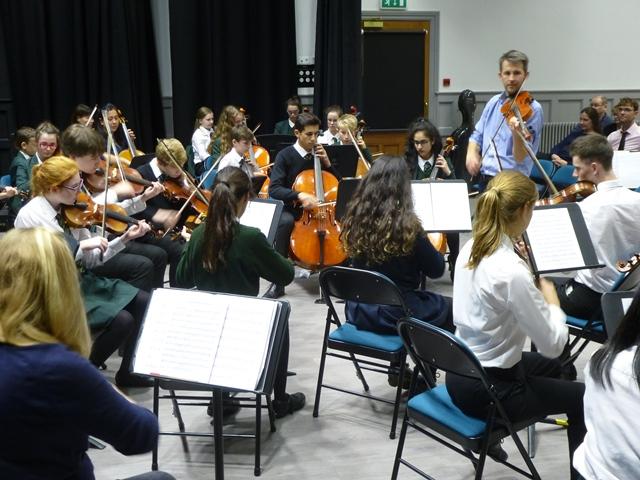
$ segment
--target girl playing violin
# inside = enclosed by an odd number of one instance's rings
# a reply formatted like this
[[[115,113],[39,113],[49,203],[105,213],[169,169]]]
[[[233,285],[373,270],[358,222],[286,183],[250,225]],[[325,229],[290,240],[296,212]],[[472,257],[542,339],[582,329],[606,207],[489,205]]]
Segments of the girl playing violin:
[[[106,132],[106,127],[110,130],[114,140],[117,152],[120,152],[128,148],[124,127],[122,123],[120,110],[114,105],[108,102],[102,109],[107,111],[107,119],[108,125],[102,127],[102,131],[105,143],[107,140],[108,136]],[[135,133],[132,129],[128,129],[127,133],[131,141],[135,141],[136,137]]]
[[[354,267],[380,272],[393,280],[403,293],[405,303],[414,316],[453,332],[450,300],[438,294],[418,289],[423,275],[433,278],[439,278],[444,273],[444,259],[434,248],[423,233],[421,224],[414,210],[408,169],[403,158],[382,156],[373,164],[371,169],[362,179],[350,203],[342,224],[342,243]],[[348,321],[359,328],[380,333],[396,333],[396,322],[404,313],[395,308],[355,303],[348,303],[346,309]]]
[[[455,178],[454,168],[450,158],[445,158],[441,153],[443,149],[442,139],[436,127],[429,121],[423,118],[419,118],[410,125],[405,148],[405,158],[409,171],[411,180],[421,180],[430,178],[434,168],[438,169],[435,178],[451,180]],[[447,233],[446,238],[449,249],[449,264],[451,280],[453,281],[456,261],[458,255],[460,242],[458,233]]]
[[[232,104],[224,107],[216,125],[211,142],[208,147],[210,157],[207,161],[206,169],[208,170],[219,158],[227,153],[232,148],[231,128],[245,124],[245,117],[243,112]]]
[[[276,252],[259,229],[242,225],[237,220],[244,212],[248,202],[252,195],[252,185],[248,176],[238,168],[230,166],[221,170],[215,180],[206,221],[194,230],[178,268],[178,280],[181,287],[188,288],[196,287],[201,290],[256,296],[259,290],[260,277],[278,284],[289,284],[294,278],[294,267],[287,259]],[[282,417],[302,408],[306,402],[303,393],[286,394],[288,356],[289,352],[289,336],[287,330],[285,334],[285,341],[279,358],[275,381],[273,406],[277,417]]]
[[[207,148],[210,143],[213,132],[214,118],[214,114],[212,110],[206,106],[202,106],[197,110],[196,115],[194,130],[191,141],[193,156],[193,160],[195,167],[195,173],[196,177],[201,176],[205,168],[205,161],[209,155]]]
[[[557,358],[562,352],[568,338],[568,331],[556,292],[551,282],[543,278],[537,287],[527,263],[514,249],[514,238],[519,238],[528,226],[538,194],[535,184],[521,173],[512,171],[503,171],[492,180],[478,202],[471,240],[462,248],[456,270],[453,297],[453,310],[456,333],[475,354],[484,368],[511,421],[516,422],[565,412],[569,419],[568,436],[570,457],[581,441],[585,433],[582,401],[584,384],[560,379],[561,367]],[[466,415],[485,419],[492,402],[480,380],[447,373],[446,388],[454,402]],[[523,352],[527,336],[536,345],[538,352]],[[490,454],[503,459],[506,455],[497,444],[490,447]],[[571,479],[577,478],[576,472],[572,469]]]
[[[121,386],[149,386],[151,382],[133,376],[129,371],[138,330],[148,301],[148,294],[121,280],[108,279],[94,275],[90,270],[113,258],[125,248],[126,243],[147,233],[150,227],[144,222],[132,226],[121,236],[109,241],[103,237],[94,235],[86,228],[70,228],[65,225],[62,210],[65,205],[73,205],[83,185],[76,162],[64,156],[56,156],[33,168],[32,189],[34,197],[19,213],[15,223],[16,228],[44,227],[52,231],[64,234],[72,254],[80,268],[81,288],[90,327],[103,330],[94,342],[90,357],[91,363],[100,367],[120,345],[124,345],[124,354],[120,368],[116,375],[116,383]]]

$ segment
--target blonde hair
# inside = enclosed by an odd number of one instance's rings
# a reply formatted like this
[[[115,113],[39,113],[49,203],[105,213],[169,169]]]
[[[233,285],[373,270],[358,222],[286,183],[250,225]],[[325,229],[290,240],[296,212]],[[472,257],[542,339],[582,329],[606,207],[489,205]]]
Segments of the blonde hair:
[[[164,165],[174,165],[171,156],[182,168],[187,161],[187,157],[185,149],[179,140],[172,138],[164,139],[157,144],[155,152],[158,162]]]
[[[31,189],[34,196],[41,195],[51,191],[54,187],[58,187],[78,173],[79,169],[77,163],[73,160],[64,156],[58,155],[50,158],[44,162],[32,168]]]
[[[349,130],[354,134],[358,126],[358,120],[354,115],[350,114],[345,114],[340,116],[337,122],[338,128],[345,128]]]
[[[534,202],[538,199],[538,193],[534,182],[522,174],[516,171],[502,171],[491,180],[478,202],[473,230],[473,243],[469,260],[467,267],[471,269],[476,268],[482,259],[493,254],[500,245],[503,235],[508,234],[509,227],[516,218],[517,211],[526,204]]]
[[[0,241],[0,263],[3,267],[0,271],[0,339],[7,343],[18,346],[47,343],[61,343],[87,358],[90,348],[90,339],[83,302],[81,295],[77,269],[67,244],[61,235],[41,227],[30,229],[15,229],[8,232]]]
[[[232,105],[229,105],[224,107],[218,119],[213,135],[212,140],[208,147],[208,151],[211,155],[213,144],[217,139],[220,139],[220,156],[224,155],[229,152],[232,146],[231,133],[232,128],[235,126],[235,120],[236,116],[242,113],[238,108]]]

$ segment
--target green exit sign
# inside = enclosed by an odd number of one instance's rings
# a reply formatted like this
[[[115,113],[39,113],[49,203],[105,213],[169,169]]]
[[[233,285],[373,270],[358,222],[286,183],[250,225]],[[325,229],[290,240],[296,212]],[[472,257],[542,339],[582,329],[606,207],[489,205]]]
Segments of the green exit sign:
[[[381,9],[406,9],[407,5],[407,0],[380,0],[380,3]]]

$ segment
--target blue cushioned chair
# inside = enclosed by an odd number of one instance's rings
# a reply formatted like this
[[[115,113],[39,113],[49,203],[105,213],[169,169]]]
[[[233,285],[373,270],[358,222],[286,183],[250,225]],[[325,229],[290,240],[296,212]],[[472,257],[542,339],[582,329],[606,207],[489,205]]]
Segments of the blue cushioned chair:
[[[406,352],[402,341],[398,335],[385,335],[357,329],[354,325],[341,321],[333,301],[340,300],[400,307],[407,312],[402,295],[395,283],[385,276],[375,272],[343,267],[330,267],[320,272],[319,282],[323,297],[328,307],[315,398],[313,417],[318,415],[322,387],[383,402],[394,406],[390,437],[395,439],[395,434],[405,369]],[[364,391],[369,393],[369,387],[362,371],[366,370],[398,376],[398,383],[394,401],[384,398],[323,383],[325,364],[327,356],[349,360],[354,365],[357,377],[361,380]],[[358,357],[366,357],[375,361],[362,359]]]
[[[9,174],[1,176],[0,179],[0,187],[6,187],[11,185],[11,177]]]
[[[494,401],[486,417],[481,419],[468,416],[454,405],[444,384],[411,397],[407,405],[401,431],[391,479],[397,479],[400,464],[404,465],[425,478],[432,479],[429,475],[402,457],[403,448],[409,426],[444,445],[469,459],[475,469],[475,479],[481,479],[489,446],[509,436],[513,439],[529,471],[525,471],[509,462],[496,460],[528,478],[541,479],[516,432],[539,420],[533,419],[515,424],[510,421],[494,391],[478,359],[465,344],[451,333],[420,320],[409,318],[400,321],[398,325],[399,332],[407,351],[416,365],[413,378],[410,396],[414,393],[418,373],[428,378],[431,370],[435,368],[463,376],[480,380]],[[475,456],[474,452],[481,452]]]
[[[548,190],[548,186],[542,174],[534,162],[532,170],[530,174],[530,179],[536,183],[540,197],[541,198],[545,195],[547,190]],[[538,159],[543,169],[547,176],[552,177],[555,170],[555,166],[551,160],[543,159]]]
[[[576,183],[578,178],[573,176],[574,169],[573,165],[565,165],[558,168],[553,174],[551,178],[555,186],[560,190],[565,188]]]

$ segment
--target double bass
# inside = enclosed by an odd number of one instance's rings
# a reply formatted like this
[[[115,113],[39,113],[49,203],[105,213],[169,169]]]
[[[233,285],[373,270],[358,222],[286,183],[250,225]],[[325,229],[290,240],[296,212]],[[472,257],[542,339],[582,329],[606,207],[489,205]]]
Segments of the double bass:
[[[319,204],[311,209],[305,209],[300,219],[295,222],[290,241],[290,253],[295,262],[305,268],[316,271],[327,266],[337,265],[345,261],[347,257],[340,242],[340,227],[335,218],[335,201],[337,197],[338,181],[334,175],[321,169],[320,160],[317,155],[314,147],[313,154],[314,168],[302,171],[296,178],[292,188],[296,191],[315,195]]]

